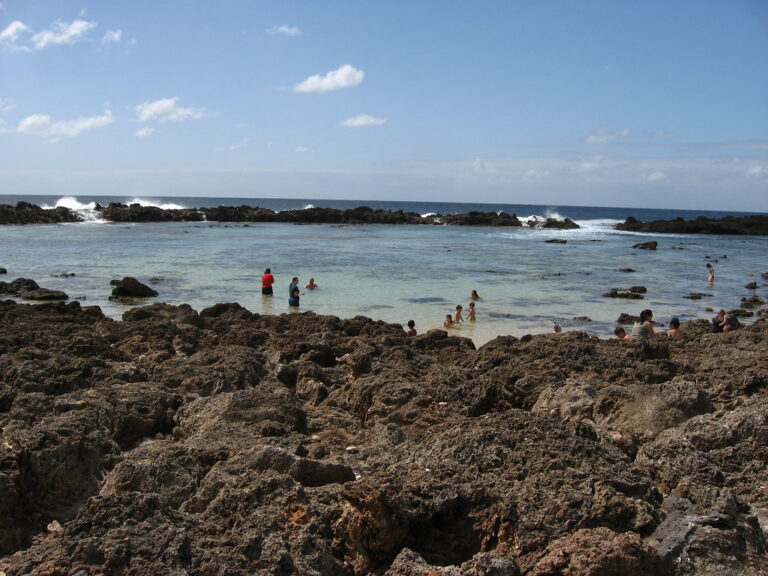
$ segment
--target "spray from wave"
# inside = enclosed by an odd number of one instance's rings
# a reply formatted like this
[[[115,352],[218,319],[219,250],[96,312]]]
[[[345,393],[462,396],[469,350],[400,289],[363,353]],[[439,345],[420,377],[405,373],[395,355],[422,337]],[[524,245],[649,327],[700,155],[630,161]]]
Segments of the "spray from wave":
[[[75,211],[84,210],[95,210],[95,202],[84,204],[78,201],[76,197],[70,196],[59,198],[54,206],[44,204],[40,206],[44,209],[50,209],[62,207]]]
[[[73,196],[67,196],[59,198],[53,206],[46,204],[40,205],[44,209],[66,208],[78,214],[83,221],[87,223],[103,223],[108,221],[101,218],[100,213],[96,211],[96,202],[83,203]],[[137,204],[148,207],[157,207],[165,210],[184,209],[184,206],[176,203],[164,203],[148,199],[135,197],[125,202],[126,205]]]
[[[126,202],[127,205],[136,204],[147,207],[155,207],[160,208],[164,210],[174,210],[185,209],[186,207],[182,205],[174,203],[162,203],[154,200],[141,198],[134,198]]]
[[[80,202],[76,197],[70,196],[66,196],[59,199],[54,206],[44,204],[40,206],[44,209],[66,208],[78,214],[81,219],[84,223],[102,223],[106,222],[95,209],[96,202],[84,203]]]

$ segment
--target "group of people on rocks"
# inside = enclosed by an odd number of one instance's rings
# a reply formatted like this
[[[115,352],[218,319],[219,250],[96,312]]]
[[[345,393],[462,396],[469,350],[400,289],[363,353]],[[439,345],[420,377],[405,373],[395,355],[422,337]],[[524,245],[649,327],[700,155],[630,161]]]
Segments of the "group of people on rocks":
[[[617,327],[614,331],[614,335],[620,340],[624,342],[651,340],[657,336],[654,327],[653,313],[650,309],[646,309],[641,312],[638,320],[634,323],[630,334],[627,334],[623,327]],[[678,340],[684,340],[684,335],[680,326],[680,322],[677,317],[673,317],[669,323],[669,328],[667,332],[668,337]]]
[[[616,327],[613,334],[620,340],[625,342],[649,340],[657,337],[654,326],[653,314],[651,310],[647,309],[642,311],[638,320],[634,323],[630,334],[627,334],[623,327]],[[738,319],[734,316],[727,313],[724,309],[720,309],[717,314],[712,320],[713,328],[713,332],[729,332],[739,327]],[[669,323],[669,328],[667,332],[668,337],[678,340],[683,340],[684,336],[678,317],[673,317]]]
[[[642,311],[638,320],[633,324],[631,335],[626,333],[623,327],[615,327],[614,334],[620,341],[629,342],[635,340],[649,340],[657,336],[654,330],[653,312],[647,309]],[[720,309],[712,320],[712,325],[713,332],[729,332],[741,326],[736,317],[727,313],[724,309]],[[674,317],[670,320],[667,335],[671,338],[682,341],[684,337],[678,317]],[[710,285],[714,283],[715,275],[715,269],[708,261],[706,268],[708,275],[708,281]]]

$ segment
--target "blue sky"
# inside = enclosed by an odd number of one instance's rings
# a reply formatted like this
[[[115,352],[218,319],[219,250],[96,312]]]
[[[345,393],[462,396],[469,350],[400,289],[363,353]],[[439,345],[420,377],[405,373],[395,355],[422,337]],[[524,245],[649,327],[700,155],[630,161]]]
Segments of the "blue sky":
[[[217,2],[144,1],[0,0],[0,194],[271,197],[425,200],[768,211],[768,0],[596,1],[312,1],[224,0]]]

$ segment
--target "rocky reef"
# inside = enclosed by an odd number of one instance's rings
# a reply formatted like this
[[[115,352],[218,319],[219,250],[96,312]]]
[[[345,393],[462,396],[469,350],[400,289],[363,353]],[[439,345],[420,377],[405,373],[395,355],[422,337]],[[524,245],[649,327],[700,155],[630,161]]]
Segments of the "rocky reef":
[[[434,225],[520,227],[524,225],[516,216],[501,212],[474,212],[446,215],[434,214],[423,216],[414,212],[384,210],[361,206],[353,209],[311,208],[276,212],[265,208],[248,206],[227,207],[167,209],[137,204],[126,205],[117,203],[111,203],[107,206],[96,205],[95,211],[101,219],[112,222],[198,222],[202,221],[247,223],[274,222],[305,224],[316,223],[349,224],[359,225],[366,224]],[[46,209],[24,202],[19,202],[16,206],[0,205],[0,224],[45,224],[81,221],[83,216],[65,207]],[[578,229],[578,225],[570,219],[548,218],[529,222],[528,227],[554,229]]]
[[[683,324],[686,340],[640,344],[598,339],[581,332],[498,338],[478,349],[468,340],[438,330],[408,338],[401,327],[360,317],[345,320],[306,312],[276,316],[255,315],[236,304],[218,304],[198,312],[187,306],[154,305],[131,309],[120,322],[105,318],[98,308],[58,302],[33,305],[0,300],[0,573],[7,575],[345,575],[590,575],[613,576],[720,574],[763,575],[768,571],[765,531],[768,526],[768,323],[761,321],[729,334],[712,334],[705,320]]]
[[[618,230],[638,232],[661,233],[706,234],[749,235],[768,235],[768,215],[752,215],[741,217],[735,217],[729,216],[715,219],[701,216],[693,220],[686,220],[682,218],[677,218],[670,220],[660,220],[648,222],[642,222],[630,216],[624,223],[615,224],[614,228]]]

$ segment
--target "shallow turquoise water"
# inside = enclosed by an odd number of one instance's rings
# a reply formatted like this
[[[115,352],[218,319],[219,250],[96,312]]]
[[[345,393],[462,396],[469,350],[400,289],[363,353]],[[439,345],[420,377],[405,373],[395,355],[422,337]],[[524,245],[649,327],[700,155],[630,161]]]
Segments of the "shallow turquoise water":
[[[8,269],[7,281],[20,277],[31,278],[46,288],[63,290],[86,305],[99,305],[108,316],[119,318],[126,308],[109,300],[110,280],[132,275],[145,282],[155,276],[163,279],[154,287],[161,293],[157,300],[175,304],[187,303],[199,310],[218,302],[238,302],[253,312],[276,314],[288,312],[287,289],[291,276],[300,276],[302,286],[313,276],[321,288],[303,294],[300,309],[344,317],[362,315],[402,324],[413,318],[420,332],[440,327],[445,315],[461,303],[466,313],[470,290],[478,289],[477,322],[453,328],[451,332],[472,338],[479,345],[500,334],[519,335],[551,331],[553,322],[608,338],[620,313],[638,314],[642,308],[653,308],[656,320],[666,322],[675,315],[685,319],[710,317],[705,307],[737,308],[741,297],[753,294],[743,286],[752,280],[761,285],[757,293],[768,300],[760,273],[768,270],[768,237],[645,235],[614,232],[610,221],[584,221],[582,230],[566,231],[428,226],[368,226],[188,223],[168,224],[83,224],[48,226],[0,226],[0,265]],[[602,298],[604,291],[641,284],[649,289],[645,299],[632,301]],[[274,298],[261,297],[260,275],[269,266],[277,279]],[[710,287],[705,268],[707,258],[716,259],[717,281]],[[660,248],[655,252],[631,249],[634,243],[657,239]],[[700,300],[684,299],[691,291],[712,294]],[[544,242],[554,238],[567,240],[565,245]],[[75,277],[64,278],[53,275],[73,272]],[[622,268],[635,268],[635,273],[618,272]],[[592,322],[574,321],[582,315]]]

